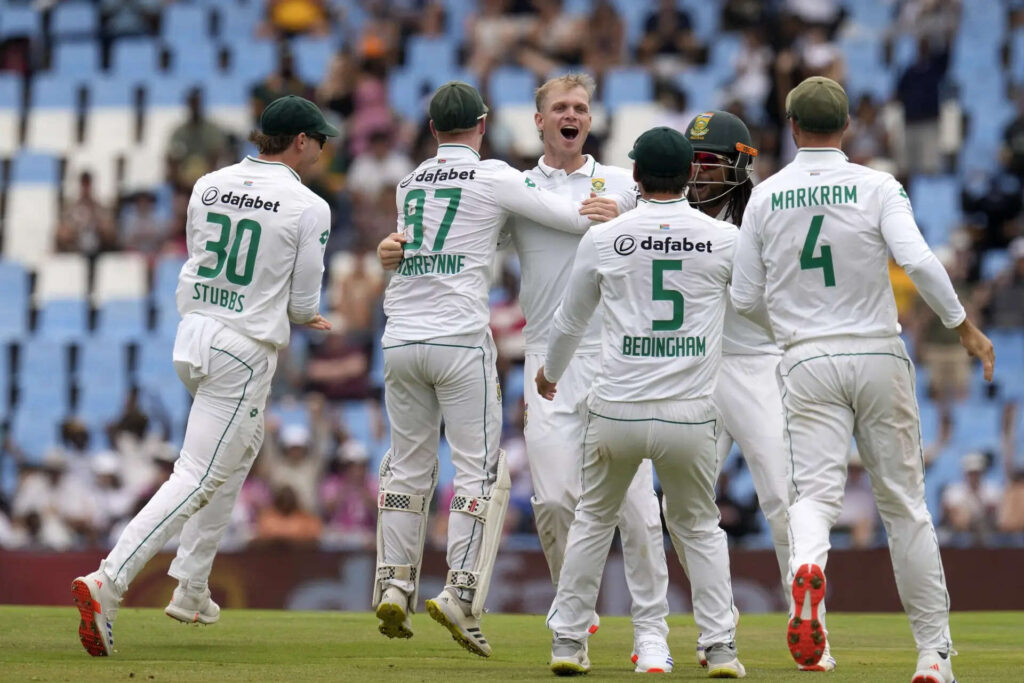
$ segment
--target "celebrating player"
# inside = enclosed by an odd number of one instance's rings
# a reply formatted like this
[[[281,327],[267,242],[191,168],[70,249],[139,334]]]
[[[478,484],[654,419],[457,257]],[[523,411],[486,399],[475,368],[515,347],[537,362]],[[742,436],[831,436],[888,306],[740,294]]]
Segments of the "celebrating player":
[[[553,635],[551,669],[557,674],[585,673],[590,667],[586,644],[590,615],[595,606],[603,568],[625,494],[643,459],[650,457],[671,505],[666,508],[666,521],[689,570],[695,617],[707,655],[710,677],[741,677],[746,674],[736,655],[728,550],[714,498],[717,457],[716,444],[721,424],[711,393],[720,360],[722,326],[737,229],[692,209],[684,198],[693,149],[681,133],[661,126],[639,136],[630,154],[642,198],[638,208],[590,232],[581,240],[564,299],[555,314],[545,360],[536,377],[537,394],[550,401],[600,302],[605,306],[599,369],[585,405],[588,418],[584,447],[582,493],[569,534],[556,596],[547,619]]]
[[[826,588],[825,575],[830,530],[840,513],[851,435],[855,436],[887,532],[898,587],[919,651],[914,683],[953,683],[952,646],[948,621],[949,602],[933,524],[925,504],[919,421],[912,363],[899,336],[896,308],[887,271],[887,249],[904,269],[947,328],[956,328],[968,353],[982,360],[986,379],[991,381],[994,363],[993,345],[967,318],[946,273],[921,236],[905,191],[891,175],[848,162],[839,145],[849,122],[847,95],[839,84],[825,77],[810,77],[789,92],[785,105],[798,152],[794,161],[754,189],[743,218],[732,284],[732,301],[744,315],[766,304],[775,338],[784,351],[779,368],[795,498],[788,512],[791,543],[790,575],[796,611],[788,623],[787,642],[796,662],[812,666],[822,659],[825,633],[817,613]]]
[[[93,656],[108,656],[113,650],[112,629],[122,595],[150,558],[181,530],[181,546],[169,573],[180,581],[166,612],[183,621],[216,622],[220,610],[210,598],[207,580],[218,545],[238,493],[263,440],[264,407],[277,361],[277,350],[289,342],[289,321],[325,331],[331,327],[318,313],[324,249],[331,228],[328,204],[303,185],[299,176],[317,163],[325,139],[339,134],[311,101],[288,95],[271,102],[261,115],[260,130],[249,135],[260,154],[202,177],[195,184],[188,207],[186,230],[189,256],[178,279],[177,304],[181,319],[172,356],[178,375],[194,397],[181,453],[171,476],[126,528],[98,570],[73,581],[72,592],[81,616],[79,635],[84,648]]]
[[[751,473],[760,506],[769,525],[783,583],[788,573],[789,545],[785,515],[789,504],[786,449],[783,437],[784,425],[776,372],[781,352],[768,329],[737,313],[731,302],[727,302],[723,335],[722,356],[714,398],[722,416],[724,426],[718,450],[720,468],[735,441],[740,447]],[[738,226],[753,188],[752,173],[757,151],[753,146],[749,130],[742,120],[729,112],[714,110],[699,114],[688,125],[685,134],[693,147],[695,172],[689,188],[689,202],[706,214]],[[813,665],[799,664],[801,670],[831,670],[836,667],[826,641],[825,652],[819,662]],[[698,646],[698,661],[706,667],[702,649]]]
[[[403,257],[386,291],[384,306],[388,318],[383,339],[386,406],[391,423],[391,448],[381,465],[377,551],[378,563],[373,599],[381,633],[390,637],[412,637],[409,614],[415,609],[426,524],[427,506],[436,484],[438,443],[442,416],[456,472],[449,524],[448,562],[450,569],[443,592],[425,603],[430,616],[448,629],[456,641],[475,655],[490,656],[491,648],[479,627],[509,496],[509,476],[504,454],[500,449],[501,408],[487,301],[490,268],[500,227],[512,212],[580,233],[608,212],[602,203],[590,202],[587,207],[539,189],[532,180],[498,160],[481,160],[478,151],[485,131],[487,110],[478,92],[466,83],[450,82],[438,88],[429,105],[430,127],[439,143],[437,156],[427,160],[398,184],[397,198]]]

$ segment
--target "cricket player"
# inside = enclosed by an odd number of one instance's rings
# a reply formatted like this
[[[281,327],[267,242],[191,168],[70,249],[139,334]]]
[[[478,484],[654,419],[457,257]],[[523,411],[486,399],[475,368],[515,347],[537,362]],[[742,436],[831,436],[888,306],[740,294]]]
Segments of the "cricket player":
[[[587,421],[582,472],[582,493],[570,530],[556,596],[547,618],[553,634],[551,669],[561,676],[588,672],[590,667],[586,644],[591,614],[596,603],[601,576],[625,494],[644,459],[651,458],[670,504],[665,518],[689,571],[695,617],[707,655],[710,677],[744,677],[744,668],[737,658],[728,552],[714,497],[720,417],[712,397],[721,354],[722,327],[737,229],[690,208],[683,194],[689,178],[693,148],[680,132],[661,126],[639,136],[630,154],[642,198],[638,208],[590,231],[581,240],[565,294],[554,318],[545,359],[535,378],[538,394],[550,401],[576,349],[585,336],[599,301],[605,305],[599,368],[586,403]]]
[[[492,650],[479,627],[509,496],[509,476],[503,452],[499,450],[502,410],[495,363],[495,348],[489,332],[488,277],[500,228],[513,213],[581,234],[590,226],[590,217],[610,216],[601,202],[582,204],[542,190],[528,177],[497,160],[481,160],[478,151],[485,131],[487,108],[476,90],[463,82],[449,82],[437,90],[429,104],[430,126],[439,143],[437,156],[427,160],[398,184],[397,197],[403,257],[386,291],[384,308],[388,318],[382,340],[385,370],[385,401],[391,424],[392,447],[381,465],[378,530],[378,564],[373,599],[381,633],[389,637],[412,637],[409,615],[415,608],[429,501],[436,484],[438,442],[442,417],[456,472],[448,531],[448,572],[445,589],[425,605],[432,618],[447,628],[458,643],[474,654],[489,656]]]
[[[786,518],[789,501],[786,449],[783,436],[784,427],[781,399],[776,376],[781,351],[767,328],[737,313],[731,302],[727,302],[723,334],[722,357],[714,398],[723,420],[722,435],[718,443],[719,471],[734,442],[739,445],[752,477],[760,506],[769,526],[780,569],[780,578],[785,584],[788,571],[789,547]],[[739,226],[753,187],[752,174],[757,151],[753,146],[749,130],[742,120],[727,111],[713,110],[697,114],[684,131],[693,148],[695,173],[689,187],[689,203],[706,214]],[[836,665],[825,642],[825,653],[815,665],[799,664],[801,670],[833,670]],[[697,646],[698,663],[707,666],[702,648]]]
[[[534,492],[532,503],[538,533],[554,586],[558,584],[568,533],[579,497],[585,415],[581,408],[595,377],[599,361],[601,318],[600,309],[561,380],[559,393],[553,401],[542,400],[530,382],[525,387],[527,418],[524,433]],[[544,154],[526,175],[537,186],[589,205],[595,195],[611,202],[607,218],[636,207],[636,185],[629,170],[603,165],[581,151],[591,128],[590,102],[595,88],[591,76],[577,73],[553,78],[537,89],[535,123],[544,145]],[[668,580],[660,518],[650,462],[641,464],[627,493],[618,525],[622,539],[626,581],[631,594],[634,641],[632,659],[639,673],[651,669],[672,671],[672,661],[667,642],[667,590]],[[525,374],[532,378],[542,363],[555,311],[563,296],[581,236],[521,215],[515,215],[503,231],[498,244],[514,245],[523,271],[519,299],[525,318]],[[379,248],[384,268],[395,268],[402,257],[401,245],[393,236],[382,241]],[[597,630],[597,618],[594,614],[590,632]]]
[[[795,497],[788,511],[791,556],[789,571],[796,611],[789,621],[787,643],[796,662],[813,666],[823,655],[824,628],[817,616],[826,587],[825,576],[830,531],[840,512],[851,436],[855,436],[888,536],[897,585],[919,651],[914,683],[953,683],[948,596],[933,524],[925,504],[920,429],[912,363],[898,334],[897,312],[887,272],[887,251],[906,270],[920,293],[948,328],[956,328],[966,352],[982,360],[986,379],[991,381],[994,363],[993,345],[967,318],[943,267],[927,246],[915,222],[906,192],[891,175],[848,162],[839,145],[849,122],[847,95],[840,85],[826,77],[810,77],[787,95],[786,110],[798,152],[793,162],[755,188],[743,217],[732,282],[731,298],[739,313],[755,312],[764,298],[775,338],[784,351],[779,368],[785,424]]]
[[[311,101],[288,95],[271,102],[261,115],[260,129],[249,135],[260,155],[201,177],[195,184],[188,206],[186,232],[189,257],[179,276],[177,303],[181,318],[172,355],[178,375],[194,397],[181,452],[171,476],[126,528],[97,571],[73,581],[72,594],[81,616],[79,635],[84,648],[93,656],[107,656],[114,650],[112,629],[122,595],[150,558],[181,531],[180,549],[169,573],[180,580],[167,613],[183,621],[216,622],[220,610],[210,599],[207,580],[216,550],[238,493],[262,442],[265,407],[279,349],[289,343],[290,322],[325,331],[331,327],[318,313],[324,249],[330,233],[330,212],[327,203],[303,185],[300,177],[318,161],[325,139],[339,134]]]

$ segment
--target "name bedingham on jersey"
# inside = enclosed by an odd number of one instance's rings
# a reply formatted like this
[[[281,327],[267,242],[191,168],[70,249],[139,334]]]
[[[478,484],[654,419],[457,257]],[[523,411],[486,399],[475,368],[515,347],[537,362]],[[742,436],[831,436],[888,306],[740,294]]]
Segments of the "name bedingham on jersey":
[[[848,162],[844,154],[836,149],[802,148],[792,163],[755,187],[743,218],[731,295],[739,311],[749,310],[763,293],[776,340],[784,348],[804,340],[840,335],[875,337],[891,336],[900,333],[895,302],[889,278],[887,251],[903,266],[948,328],[960,323],[965,315],[948,279],[922,237],[914,221],[909,199],[901,185],[889,174]]]
[[[510,224],[511,238],[519,257],[522,273],[519,301],[526,320],[524,335],[526,353],[543,354],[546,350],[552,320],[564,293],[582,235],[558,231],[524,217],[516,217]],[[586,154],[584,165],[570,173],[548,166],[542,157],[535,168],[525,173],[538,186],[578,201],[588,198],[591,193],[616,199],[620,213],[634,208],[636,201],[636,186],[630,172],[621,168],[599,164],[592,156]],[[580,343],[579,353],[596,353],[600,348],[601,313],[599,307],[587,334]]]
[[[558,379],[571,358],[564,341],[582,335],[599,299],[604,305],[600,370],[593,389],[595,395],[609,401],[637,401],[690,399],[708,396],[714,391],[721,356],[722,332],[728,286],[738,230],[732,225],[707,216],[689,206],[685,199],[666,201],[642,200],[636,209],[593,229],[581,241],[565,298],[555,316],[544,374],[550,379]]]
[[[385,291],[386,334],[393,339],[409,341],[480,332],[489,325],[488,291],[491,271],[499,230],[511,214],[523,215],[542,223],[582,234],[590,226],[590,220],[579,214],[579,203],[542,190],[530,179],[500,160],[480,160],[478,153],[466,145],[440,144],[437,157],[426,160],[399,184],[397,191],[398,231],[407,236],[403,259]]]
[[[243,161],[203,176],[196,182],[189,202],[186,227],[188,258],[180,273],[176,296],[179,315],[196,313],[219,320],[232,329],[251,338],[281,347],[287,344],[290,336],[289,322],[306,323],[318,312],[325,246],[330,233],[330,209],[325,201],[303,185],[298,175],[287,165],[248,157]]]

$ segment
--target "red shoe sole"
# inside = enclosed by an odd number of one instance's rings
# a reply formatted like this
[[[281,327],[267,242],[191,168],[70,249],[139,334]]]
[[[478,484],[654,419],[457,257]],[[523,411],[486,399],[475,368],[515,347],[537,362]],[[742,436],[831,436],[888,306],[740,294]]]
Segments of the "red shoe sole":
[[[798,569],[794,577],[792,588],[795,610],[795,615],[789,622],[787,630],[787,645],[795,662],[800,665],[811,666],[818,664],[823,654],[826,641],[825,634],[818,616],[818,609],[825,595],[826,584],[824,574],[817,564],[805,564]],[[811,618],[806,620],[800,617],[806,596],[810,596]]]
[[[92,598],[89,588],[84,581],[75,580],[72,585],[72,593],[75,604],[80,613],[81,619],[79,629],[79,634],[82,645],[91,656],[108,656],[108,652],[104,646],[100,630],[102,626],[96,622],[96,614],[101,611],[100,605]]]
[[[942,676],[937,674],[935,675],[927,674],[929,675],[917,675],[912,679],[912,683],[944,683],[944,680]]]

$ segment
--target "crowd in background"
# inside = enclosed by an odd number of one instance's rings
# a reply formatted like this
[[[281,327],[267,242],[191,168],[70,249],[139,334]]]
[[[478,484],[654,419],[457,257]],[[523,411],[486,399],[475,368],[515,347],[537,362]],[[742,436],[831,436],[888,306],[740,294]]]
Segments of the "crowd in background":
[[[267,102],[289,93],[314,99],[344,131],[327,145],[318,168],[305,182],[331,205],[333,222],[325,260],[347,264],[325,274],[324,307],[335,328],[329,335],[297,330],[278,367],[263,449],[242,491],[224,548],[304,544],[326,548],[374,547],[376,471],[387,437],[377,343],[382,327],[381,299],[387,280],[372,257],[375,245],[396,226],[395,184],[435,149],[425,120],[403,119],[388,103],[388,77],[405,62],[408,37],[440,35],[448,20],[444,4],[422,0],[359,3],[369,15],[358,36],[347,35],[317,84],[299,78],[287,40],[302,34],[341,35],[346,22],[341,2],[270,0],[259,33],[279,45],[276,69],[251,87],[252,125]],[[60,447],[31,459],[7,436],[0,446],[0,547],[60,550],[107,546],[172,469],[178,444],[143,395],[132,392],[121,416],[99,435],[70,417],[61,425]],[[492,69],[510,64],[527,68],[539,80],[573,66],[601,78],[613,67],[641,64],[655,76],[655,99],[665,123],[680,128],[707,105],[688,96],[673,76],[705,61],[714,46],[697,37],[692,14],[672,0],[651,3],[640,40],[630,46],[617,6],[607,0],[585,3],[587,13],[571,13],[554,0],[480,0],[464,27],[460,63],[485,84]],[[896,264],[890,269],[904,335],[929,385],[918,393],[938,413],[937,428],[923,436],[925,465],[956,459],[963,475],[945,484],[933,508],[944,543],[1024,543],[1024,461],[1020,457],[1022,415],[1012,384],[1024,378],[999,376],[1000,347],[996,345],[998,383],[987,399],[1001,405],[1002,423],[980,452],[952,439],[960,406],[976,400],[975,369],[952,335],[926,307]],[[804,77],[820,73],[844,82],[847,66],[835,40],[848,18],[843,4],[833,0],[723,0],[720,28],[742,38],[724,105],[749,123],[757,149],[756,177],[765,178],[793,157],[784,112],[784,94]],[[53,251],[89,254],[131,249],[151,261],[184,254],[185,209],[195,179],[252,151],[248,143],[208,118],[198,89],[187,96],[188,115],[169,137],[165,183],[105,202],[94,194],[89,172],[64,180],[76,186],[61,211]],[[951,172],[956,161],[936,144],[949,93],[949,53],[961,18],[959,1],[909,0],[892,3],[892,37],[912,35],[917,52],[899,76],[891,102],[865,95],[851,103],[852,121],[844,145],[850,160],[891,171],[906,185],[917,175]],[[964,180],[961,189],[965,220],[937,250],[969,312],[991,329],[1024,331],[1024,96],[1019,94],[1019,115],[1007,126],[997,172]],[[522,439],[522,315],[517,303],[518,265],[514,255],[503,254],[496,268],[492,293],[493,327],[508,395],[504,439],[513,473],[513,502],[506,521],[507,531],[527,543],[533,534],[529,476]],[[765,547],[770,541],[742,462],[733,454],[725,464],[718,491],[723,526],[736,544]],[[867,478],[854,450],[836,542],[857,548],[885,544]],[[102,2],[101,40],[107,45],[123,36],[157,31],[165,1]],[[516,154],[509,132],[492,120],[482,153],[527,169],[537,161]],[[443,482],[432,508],[429,542],[442,542],[451,489]],[[986,252],[1006,249],[1010,260],[996,273],[982,273]],[[595,129],[583,150],[601,158],[604,130]],[[1024,23],[1024,10],[1010,3],[1006,19],[1013,27]],[[5,46],[2,68],[24,68]]]

